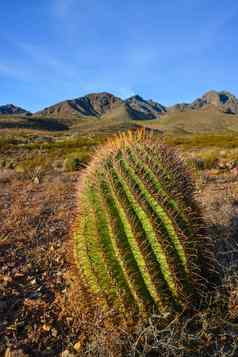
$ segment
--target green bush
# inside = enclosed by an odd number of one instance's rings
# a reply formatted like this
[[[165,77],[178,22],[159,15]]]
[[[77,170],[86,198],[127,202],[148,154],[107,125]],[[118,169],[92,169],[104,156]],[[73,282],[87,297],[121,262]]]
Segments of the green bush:
[[[85,152],[75,152],[70,154],[66,156],[63,166],[65,171],[76,171],[80,169],[85,163],[88,160],[89,154],[86,150]]]
[[[200,210],[194,199],[195,188],[191,176],[181,159],[177,157],[173,151],[161,143],[159,137],[140,132],[120,135],[97,151],[89,166],[81,176],[78,198],[78,217],[75,222],[74,235],[76,246],[76,259],[80,273],[80,281],[88,292],[103,309],[112,307],[123,314],[129,312],[143,314],[155,309],[163,315],[183,308],[198,301],[203,291],[210,272],[211,256],[210,241],[204,232],[204,223],[201,217]]]
[[[11,160],[6,160],[5,162],[5,166],[3,166],[7,169],[14,169],[15,168],[15,164],[14,160],[10,159]]]
[[[81,163],[79,159],[77,158],[71,157],[69,157],[64,160],[64,171],[74,171],[79,170],[79,169],[81,165]]]
[[[1,159],[0,162],[0,168],[5,168],[6,164],[6,160],[5,159]]]
[[[17,165],[15,168],[16,173],[22,174],[25,173],[25,168],[21,165]]]

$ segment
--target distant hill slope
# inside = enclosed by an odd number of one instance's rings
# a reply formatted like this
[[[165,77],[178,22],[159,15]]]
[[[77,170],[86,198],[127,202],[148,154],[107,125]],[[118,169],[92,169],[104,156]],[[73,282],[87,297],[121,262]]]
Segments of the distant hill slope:
[[[211,112],[216,111],[229,114],[238,114],[238,99],[234,95],[227,91],[223,91],[219,92],[213,90],[206,93],[201,97],[195,100],[191,104],[185,103],[177,104],[171,107],[167,108],[168,112],[175,112],[192,111],[190,110],[199,111],[207,111]]]
[[[129,98],[125,101],[126,103],[134,114],[134,116],[138,119],[146,119],[144,120],[150,119],[154,119],[160,117],[161,114],[166,112],[166,107],[158,103],[151,100],[145,100],[141,97],[138,95],[136,95]]]
[[[225,132],[229,131],[238,133],[238,115],[230,115],[223,113],[217,112],[185,111],[183,112],[174,112],[166,114],[164,117],[158,120],[143,122],[143,126],[144,126],[161,130],[165,132],[176,133],[180,134],[193,133],[206,133]]]
[[[36,115],[63,117],[75,116],[76,115],[84,117],[99,117],[108,111],[111,110],[118,105],[122,103],[121,99],[109,93],[104,92],[102,93],[96,93],[90,94],[85,96],[70,100],[66,100],[46,108],[41,111],[37,112]]]
[[[139,96],[134,96],[124,101],[120,98],[106,92],[95,93],[74,99],[61,102],[44,109],[36,113],[37,116],[48,116],[60,118],[64,118],[76,116],[85,118],[90,117],[103,117],[108,114],[118,120],[118,113],[124,112],[128,118],[134,120],[158,118],[162,112],[166,112],[166,108],[160,104],[151,100],[147,101]]]
[[[12,104],[8,104],[0,106],[0,115],[15,115],[26,114],[30,114],[30,112],[20,107],[16,106]]]
[[[64,122],[55,118],[55,119],[46,118],[42,117],[38,117],[19,115],[11,115],[10,119],[8,115],[1,115],[0,118],[0,130],[3,129],[30,129],[34,130],[55,131],[62,131],[69,130],[69,126],[65,124],[64,123]]]
[[[118,109],[107,113],[99,118],[90,116],[82,118],[76,117],[63,118],[44,116],[40,116],[8,115],[0,115],[0,130],[18,129],[22,129],[42,131],[69,131],[72,133],[87,135],[104,134],[112,134],[130,129],[134,129],[138,126],[136,121],[130,119],[129,115],[127,116],[126,106],[120,105]],[[111,116],[108,114],[110,113],[114,114]]]

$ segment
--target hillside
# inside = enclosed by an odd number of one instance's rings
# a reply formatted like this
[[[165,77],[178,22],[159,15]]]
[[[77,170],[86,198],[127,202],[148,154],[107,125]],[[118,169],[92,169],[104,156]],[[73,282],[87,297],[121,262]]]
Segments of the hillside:
[[[74,133],[89,134],[106,133],[113,133],[121,130],[125,130],[139,126],[143,126],[177,134],[199,133],[238,132],[238,115],[230,115],[218,112],[194,111],[176,112],[166,113],[158,119],[146,120],[139,119],[124,102],[113,110],[107,112],[100,117],[95,117],[91,116],[85,117],[64,117],[64,118],[49,116],[22,116],[12,115],[10,119],[8,115],[0,116],[0,129],[31,129],[45,131],[68,131]]]
[[[166,107],[154,101],[150,100],[145,100],[141,97],[139,95],[135,95],[135,96],[129,98],[125,101],[129,108],[132,113],[133,111],[135,117],[138,119],[146,119],[144,120],[159,118],[161,114],[165,113],[166,111]]]
[[[173,112],[165,115],[161,119],[147,122],[143,122],[143,125],[147,127],[159,129],[166,132],[171,132],[180,134],[185,133],[203,133],[226,132],[238,132],[238,115],[230,115],[218,112],[212,111],[214,112],[188,111],[182,112]]]

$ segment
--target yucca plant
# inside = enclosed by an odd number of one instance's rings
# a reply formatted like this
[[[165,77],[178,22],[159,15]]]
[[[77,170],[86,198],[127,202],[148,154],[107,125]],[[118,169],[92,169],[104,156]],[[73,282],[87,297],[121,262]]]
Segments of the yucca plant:
[[[160,136],[141,131],[117,135],[96,151],[93,159],[85,171],[81,174],[78,191],[78,213],[74,227],[74,232],[76,259],[80,274],[81,282],[87,291],[102,308],[112,307],[123,313],[129,311],[145,313],[155,309],[162,314],[170,312],[196,302],[206,286],[211,264],[210,250],[210,242],[206,235],[204,224],[195,197],[195,188],[188,169],[174,151],[162,143]]]

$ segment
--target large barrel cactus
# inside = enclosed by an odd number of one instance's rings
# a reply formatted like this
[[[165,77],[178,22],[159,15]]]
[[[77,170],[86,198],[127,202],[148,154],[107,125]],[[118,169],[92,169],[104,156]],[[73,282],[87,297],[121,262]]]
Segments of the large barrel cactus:
[[[108,307],[124,313],[130,311],[145,313],[154,309],[162,314],[182,308],[189,303],[196,301],[204,287],[210,266],[209,241],[206,236],[199,209],[194,198],[195,189],[188,171],[181,160],[171,149],[162,143],[159,135],[139,131],[119,135],[97,150],[94,157],[85,172],[81,174],[78,192],[78,214],[74,225],[75,253],[82,284],[87,291],[102,308]]]

